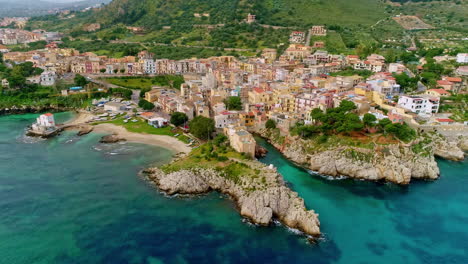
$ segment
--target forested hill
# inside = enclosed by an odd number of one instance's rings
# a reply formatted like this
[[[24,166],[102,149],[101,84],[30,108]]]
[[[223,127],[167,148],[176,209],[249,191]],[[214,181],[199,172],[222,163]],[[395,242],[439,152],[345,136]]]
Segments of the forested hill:
[[[267,24],[287,26],[306,26],[312,24],[340,24],[353,23],[372,24],[379,20],[384,14],[383,4],[378,0],[274,0],[176,0],[115,0],[98,13],[97,20],[105,24],[119,22],[127,24],[136,24],[150,28],[178,23],[207,23],[211,24],[222,23],[227,23],[244,19],[248,13],[257,14],[258,22]],[[209,17],[195,18],[194,13],[209,14]]]
[[[314,24],[341,25],[347,25],[352,24],[366,26],[370,26],[385,16],[385,4],[380,0],[169,0],[114,0],[103,8],[82,14],[78,14],[74,18],[53,22],[65,24],[64,29],[86,23],[98,22],[105,26],[121,23],[128,25],[141,26],[151,30],[159,29],[165,26],[203,24],[209,24],[228,23],[236,21],[242,21],[248,13],[256,14],[259,23],[274,25],[307,27]],[[53,18],[43,18],[35,18],[36,21],[53,20]],[[195,17],[194,13],[209,14],[209,16]]]

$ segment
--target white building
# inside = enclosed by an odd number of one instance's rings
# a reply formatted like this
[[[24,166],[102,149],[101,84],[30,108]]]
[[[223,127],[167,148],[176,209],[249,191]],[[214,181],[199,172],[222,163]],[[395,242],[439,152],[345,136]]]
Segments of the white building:
[[[212,108],[215,115],[217,115],[225,111],[226,111],[226,107],[224,103],[222,102],[218,102],[220,103],[216,103]]]
[[[156,72],[156,65],[154,60],[152,59],[144,59],[143,62],[143,70],[145,74],[155,74]]]
[[[439,108],[440,99],[435,97],[427,96],[410,96],[404,95],[399,98],[398,103],[400,106],[412,112],[419,114],[430,114],[437,113]]]
[[[0,53],[8,53],[9,51],[9,50],[6,46],[2,45],[0,45]]]
[[[107,111],[117,112],[119,111],[126,110],[126,105],[125,105],[121,103],[113,102],[109,102],[104,105],[104,110]]]
[[[237,111],[225,111],[219,114],[214,117],[215,121],[215,127],[218,128],[224,128],[230,126],[228,125],[233,125],[239,122],[239,115]]]
[[[5,88],[8,88],[9,87],[9,83],[7,79],[2,79],[1,82],[1,86]]]
[[[45,113],[47,114],[40,115],[37,119],[37,124],[41,126],[48,127],[55,127],[55,122],[53,114],[49,113]]]
[[[156,117],[148,120],[148,124],[157,128],[159,128],[166,127],[169,123],[170,122],[166,119],[161,117]]]
[[[399,63],[390,63],[388,67],[388,72],[393,73],[397,73],[399,74],[405,71],[406,69],[406,68],[403,64]]]
[[[378,92],[387,96],[397,95],[400,91],[400,85],[395,82],[395,80],[389,79],[379,79],[377,80],[368,80],[367,83],[370,84],[373,90]]]
[[[36,120],[36,124],[35,122],[32,126],[32,129],[33,131],[42,132],[50,130],[54,130],[56,127],[56,126],[53,114],[49,113],[48,113],[40,115]]]
[[[45,71],[47,72],[43,72],[40,76],[40,84],[44,86],[52,86],[55,84],[56,76],[55,72],[49,71]]]
[[[457,63],[468,63],[468,53],[459,53],[458,55],[457,53],[457,57],[456,59]]]

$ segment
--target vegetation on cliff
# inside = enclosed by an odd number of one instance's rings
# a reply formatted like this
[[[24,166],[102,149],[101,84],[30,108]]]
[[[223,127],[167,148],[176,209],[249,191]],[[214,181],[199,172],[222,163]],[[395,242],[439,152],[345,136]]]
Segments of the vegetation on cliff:
[[[387,118],[381,120],[377,122],[376,117],[370,114],[365,114],[362,119],[354,112],[357,107],[352,101],[343,100],[338,107],[327,109],[326,113],[320,109],[316,108],[312,110],[311,115],[313,122],[312,124],[308,125],[301,123],[296,124],[290,131],[292,135],[297,135],[306,139],[322,135],[321,141],[325,140],[327,136],[338,134],[349,136],[354,132],[368,132],[372,130],[392,136],[400,140],[407,142],[415,138],[416,132],[406,124],[393,123]]]
[[[230,147],[226,137],[222,135],[216,138],[212,142],[204,144],[192,150],[192,151],[188,156],[166,165],[162,166],[161,168],[165,173],[169,173],[182,170],[192,170],[198,168],[213,169],[221,174],[218,174],[238,184],[247,179],[249,181],[255,180],[258,183],[255,188],[252,188],[248,191],[253,191],[260,187],[262,183],[265,183],[265,179],[260,177],[260,170],[249,166],[249,156],[242,153],[239,153]]]

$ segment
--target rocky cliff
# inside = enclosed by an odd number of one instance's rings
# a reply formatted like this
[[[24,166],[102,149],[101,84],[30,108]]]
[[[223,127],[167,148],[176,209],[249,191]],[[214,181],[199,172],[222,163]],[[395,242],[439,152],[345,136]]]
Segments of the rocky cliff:
[[[412,179],[425,179],[434,180],[439,177],[439,169],[434,157],[435,155],[454,160],[463,160],[464,154],[456,145],[443,140],[427,137],[416,140],[409,144],[375,144],[370,146],[362,147],[345,144],[319,146],[315,141],[301,139],[297,137],[283,137],[280,141],[267,131],[262,131],[261,135],[268,140],[289,159],[307,168],[322,174],[335,177],[344,176],[358,179],[378,181],[386,181],[404,185],[409,184]]]
[[[439,134],[435,133],[429,133],[425,135],[431,139],[432,146],[434,150],[434,155],[446,159],[456,161],[460,161],[464,160],[465,155],[464,151],[468,151],[467,141],[466,137],[454,138],[446,138]]]
[[[70,108],[54,106],[14,106],[10,108],[0,108],[0,115],[13,114],[34,113],[39,113],[47,111],[59,112],[73,110]]]
[[[246,163],[253,168],[259,171],[258,177],[241,177],[240,182],[235,182],[221,172],[213,169],[194,168],[189,170],[182,170],[166,173],[162,170],[158,168],[147,169],[145,172],[150,180],[154,181],[161,190],[169,194],[199,194],[208,192],[213,190],[228,194],[236,203],[240,211],[241,215],[260,225],[267,225],[271,223],[273,219],[277,219],[287,226],[293,228],[300,230],[308,235],[315,237],[320,235],[318,215],[312,210],[306,209],[302,198],[298,197],[298,194],[286,187],[280,174],[278,174],[274,168],[267,167],[260,163],[254,161],[250,161]]]

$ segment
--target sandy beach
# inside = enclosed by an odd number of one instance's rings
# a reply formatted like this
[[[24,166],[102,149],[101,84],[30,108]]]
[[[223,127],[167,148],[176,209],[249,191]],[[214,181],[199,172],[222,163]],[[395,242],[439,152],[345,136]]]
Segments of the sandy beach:
[[[124,127],[119,126],[112,124],[106,123],[94,125],[92,131],[94,132],[108,134],[114,134],[121,138],[125,139],[129,142],[133,142],[157,146],[169,149],[176,153],[183,153],[187,154],[192,150],[186,144],[173,137],[164,135],[156,135],[135,133],[127,131]],[[92,126],[86,123],[91,120],[96,116],[88,112],[78,112],[76,117],[72,120],[64,124],[73,128],[70,129],[80,129],[84,127]]]
[[[71,125],[69,126],[76,125],[81,125],[86,123],[91,120],[96,116],[88,112],[81,112],[81,111],[76,113],[76,117],[73,119],[69,121],[65,122],[64,126],[65,125]]]
[[[94,132],[101,133],[108,133],[115,134],[119,137],[126,139],[128,142],[132,142],[152,145],[161,147],[169,149],[177,153],[188,153],[192,150],[186,144],[173,137],[168,136],[164,135],[160,135],[142,134],[130,132],[123,127],[112,124],[105,123],[94,126]]]

